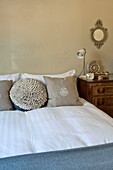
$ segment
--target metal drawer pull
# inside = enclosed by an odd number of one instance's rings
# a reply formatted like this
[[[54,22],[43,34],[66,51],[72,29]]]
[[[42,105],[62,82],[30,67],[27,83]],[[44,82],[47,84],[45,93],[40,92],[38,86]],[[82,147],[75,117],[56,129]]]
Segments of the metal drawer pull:
[[[105,90],[103,87],[103,92],[104,94]]]
[[[96,90],[99,92],[97,93],[100,93],[100,89]]]
[[[97,101],[97,104],[100,105],[100,103],[101,102]]]
[[[105,101],[105,99],[103,97],[102,99],[98,99],[97,102],[98,105],[104,105]]]
[[[104,93],[105,91],[104,87],[102,90],[98,89],[98,91],[97,89],[98,93]]]

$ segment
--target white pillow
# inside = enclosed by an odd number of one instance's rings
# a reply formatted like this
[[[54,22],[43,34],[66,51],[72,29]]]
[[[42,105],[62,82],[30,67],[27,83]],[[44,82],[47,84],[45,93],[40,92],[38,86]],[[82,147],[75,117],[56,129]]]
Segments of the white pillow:
[[[27,78],[31,78],[36,79],[40,81],[44,84],[46,84],[45,80],[44,80],[43,76],[53,77],[54,79],[54,77],[58,78],[62,78],[70,76],[74,76],[75,74],[75,70],[71,70],[67,72],[62,74],[50,75],[35,75],[26,73],[22,73],[21,75],[21,79]]]
[[[19,80],[20,78],[20,74],[18,73],[14,74],[10,74],[4,75],[0,75],[0,80],[12,80],[13,82],[13,83]]]

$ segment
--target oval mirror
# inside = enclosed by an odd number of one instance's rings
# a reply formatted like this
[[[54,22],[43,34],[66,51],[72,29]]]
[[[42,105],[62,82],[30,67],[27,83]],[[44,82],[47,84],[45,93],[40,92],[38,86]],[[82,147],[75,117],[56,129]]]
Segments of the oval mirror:
[[[104,37],[104,34],[102,30],[100,29],[96,29],[93,34],[94,39],[97,41],[102,41]]]
[[[95,28],[92,28],[91,31],[91,37],[94,43],[97,47],[98,49],[101,48],[101,47],[104,43],[106,40],[108,35],[107,30],[107,29],[102,26],[102,21],[100,20],[98,20],[95,25]]]

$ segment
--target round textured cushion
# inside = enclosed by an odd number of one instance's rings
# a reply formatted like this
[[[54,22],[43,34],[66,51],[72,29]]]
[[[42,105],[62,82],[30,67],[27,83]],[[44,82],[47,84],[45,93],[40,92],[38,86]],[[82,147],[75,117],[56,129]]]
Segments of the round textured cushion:
[[[22,109],[26,110],[30,110],[34,109],[39,108],[44,105],[44,104],[47,100],[47,94],[45,86],[39,81],[35,79],[27,78],[23,79],[22,79],[16,82],[13,86],[10,91],[10,97],[12,101],[14,104]]]

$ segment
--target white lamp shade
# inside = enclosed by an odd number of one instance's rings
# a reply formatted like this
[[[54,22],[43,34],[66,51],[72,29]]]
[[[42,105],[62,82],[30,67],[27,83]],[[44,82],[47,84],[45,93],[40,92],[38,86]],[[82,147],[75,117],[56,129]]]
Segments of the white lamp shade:
[[[80,50],[77,52],[77,57],[80,59],[84,58],[84,56],[86,52],[86,50],[84,48]]]
[[[83,62],[83,69],[79,76],[83,73],[84,76],[85,74],[85,58],[86,50],[87,49],[83,48],[77,52],[77,57],[80,59],[84,59]]]

